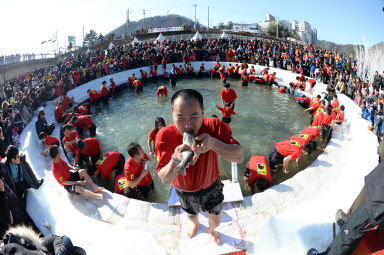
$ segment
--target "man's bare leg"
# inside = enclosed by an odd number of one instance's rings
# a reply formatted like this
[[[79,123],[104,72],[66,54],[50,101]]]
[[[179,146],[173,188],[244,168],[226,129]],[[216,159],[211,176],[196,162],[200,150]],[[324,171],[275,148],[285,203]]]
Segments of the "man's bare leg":
[[[192,238],[196,233],[200,225],[198,217],[198,215],[194,216],[192,216],[188,214],[188,218],[192,223],[192,225],[190,229],[188,230],[187,235],[190,238]]]
[[[95,193],[81,187],[77,185],[76,184],[75,189],[76,192],[88,197],[95,198],[101,200],[105,199],[104,198],[104,195],[100,193]]]
[[[213,240],[217,245],[220,243],[220,238],[219,234],[215,231],[215,227],[216,228],[220,225],[221,221],[221,213],[218,215],[212,214],[208,214],[209,223],[208,232]]]
[[[85,180],[91,187],[95,193],[97,193],[105,189],[103,188],[105,187],[99,187],[95,184],[94,183],[92,179],[88,174],[86,170],[82,169],[83,170],[79,170],[79,174],[80,178]]]

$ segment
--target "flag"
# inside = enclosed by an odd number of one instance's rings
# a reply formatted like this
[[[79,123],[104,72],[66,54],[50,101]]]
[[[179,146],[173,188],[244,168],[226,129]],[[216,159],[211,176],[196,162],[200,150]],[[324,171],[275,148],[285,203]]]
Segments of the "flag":
[[[40,43],[43,44],[47,41],[43,41],[43,42]]]
[[[53,39],[49,39],[48,42],[51,42],[52,40]]]
[[[51,40],[52,43],[56,42],[56,40]]]

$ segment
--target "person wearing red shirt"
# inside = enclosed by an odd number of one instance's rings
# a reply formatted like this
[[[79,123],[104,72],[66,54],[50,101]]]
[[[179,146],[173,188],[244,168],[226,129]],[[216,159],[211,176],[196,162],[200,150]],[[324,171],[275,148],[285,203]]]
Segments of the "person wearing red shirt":
[[[100,93],[99,93],[101,97],[100,96],[100,100],[105,104],[108,102],[109,90],[106,85],[107,85],[107,81],[106,83],[105,79],[102,83],[101,90],[100,88]]]
[[[59,142],[58,139],[43,132],[42,131],[39,135],[39,139],[42,141],[45,146],[45,150],[41,153],[44,157],[47,156],[48,151],[50,146],[55,145],[59,146]]]
[[[270,74],[269,73],[268,82],[269,85],[276,84],[275,79],[276,81],[276,73],[274,72]]]
[[[55,109],[54,114],[55,118],[58,123],[62,123],[66,117],[64,111],[65,108],[63,106],[63,102],[61,101],[59,101]]]
[[[339,109],[335,109],[335,110],[337,114],[337,118],[336,116],[335,122],[336,124],[341,125],[343,123],[344,119],[344,112],[345,108],[344,105],[341,105]]]
[[[145,200],[148,195],[149,191],[154,189],[154,184],[150,173],[148,167],[150,161],[148,155],[144,153],[143,148],[139,144],[135,143],[131,143],[128,147],[128,153],[130,157],[125,164],[124,173],[128,181],[129,187],[124,190],[124,195],[130,198]]]
[[[96,127],[92,120],[89,117],[85,116],[72,116],[71,121],[72,125],[76,127],[77,128],[77,132],[82,135],[85,136],[87,130],[89,130],[90,134],[91,138],[92,137],[96,136]]]
[[[240,77],[240,72],[239,74],[240,68],[240,67],[237,63],[235,66],[235,75],[236,77]]]
[[[295,102],[302,106],[302,107],[306,109],[307,108],[308,108],[311,102],[311,101],[308,97],[304,96],[296,98],[294,98]]]
[[[133,83],[136,78],[135,75],[135,73],[132,73],[132,75],[128,77],[128,85],[127,83],[128,87],[132,88],[133,87]]]
[[[219,179],[218,156],[227,161],[239,163],[243,161],[244,157],[243,150],[240,144],[231,136],[229,126],[222,121],[214,117],[204,118],[204,112],[203,97],[198,91],[190,89],[184,89],[176,92],[172,97],[171,101],[173,120],[173,124],[163,128],[157,134],[155,143],[158,156],[158,164],[156,169],[159,177],[162,182],[167,185],[172,184],[175,189],[180,201],[182,209],[188,213],[188,218],[192,223],[192,228],[187,232],[187,236],[192,239],[200,225],[198,217],[198,213],[202,210],[207,212],[209,221],[208,232],[216,244],[220,244],[220,239],[219,235],[214,229],[220,225],[223,196],[223,185]],[[176,166],[180,164],[183,158],[183,150],[192,150],[194,154],[184,176],[175,171]],[[193,131],[196,135],[196,140],[198,144],[194,143],[192,147],[182,143],[184,131]]]
[[[62,142],[64,148],[67,152],[68,150],[71,152],[72,156],[74,156],[76,152],[76,142],[79,137],[79,136],[77,132],[78,131],[72,130],[73,126],[69,124],[67,124],[62,127],[62,131],[64,135]]]
[[[221,111],[223,116],[222,120],[226,123],[229,124],[231,121],[231,115],[235,114],[240,115],[233,111],[232,104],[228,102],[227,104],[226,102],[224,107],[219,107],[218,105],[214,104],[214,108],[215,107]]]
[[[74,112],[79,114],[82,115],[87,115],[87,114],[90,109],[91,105],[88,103],[83,103],[82,105],[74,107]]]
[[[146,72],[142,70],[140,70],[141,78],[142,81],[145,81],[147,78],[148,77],[147,72]]]
[[[58,183],[64,187],[69,193],[80,194],[89,197],[96,198],[102,200],[104,199],[104,195],[100,193],[104,188],[103,187],[99,187],[94,183],[92,179],[88,174],[86,170],[82,169],[78,170],[78,169],[68,165],[65,161],[61,159],[59,150],[57,145],[53,145],[49,150],[49,153],[52,159],[52,172],[54,176]],[[87,182],[93,190],[93,192],[83,188]],[[73,169],[75,171],[69,171]]]
[[[190,63],[188,63],[187,68],[186,68],[188,76],[192,77],[194,75],[193,71],[194,73],[194,68],[192,67]]]
[[[249,161],[246,166],[246,170],[244,172],[244,181],[248,182],[249,187],[254,190],[254,185],[256,182],[256,186],[260,192],[262,192],[270,186],[271,186],[272,182],[271,171],[270,173],[269,165],[267,160],[264,156],[258,155],[253,155]]]
[[[150,71],[149,72],[151,76],[150,78],[152,79],[156,79],[157,77],[157,70],[152,67],[150,67]]]
[[[163,58],[161,62],[163,71],[164,73],[166,70],[166,66],[167,62],[166,58]]]
[[[133,83],[133,85],[137,92],[142,91],[143,89],[142,82],[140,80],[136,79],[135,79]]]
[[[336,94],[334,95],[333,96],[332,105],[331,103],[332,108],[336,109],[339,108],[339,102]]]
[[[305,134],[304,134],[300,133],[302,134],[297,134],[292,136],[290,139],[291,140],[293,140],[299,142],[301,146],[303,146],[311,141],[311,137],[309,135]]]
[[[245,73],[241,75],[241,81],[242,81],[241,85],[244,86],[248,86],[248,81],[249,79],[247,74],[245,71]]]
[[[100,173],[108,182],[112,176],[111,173],[114,169],[116,169],[115,174],[116,176],[123,173],[124,167],[125,159],[124,155],[123,155],[117,151],[113,151],[107,153],[95,163],[96,170],[95,175],[99,175]]]
[[[100,102],[101,94],[94,89],[89,89],[88,91],[87,89],[88,96],[89,94],[90,102],[90,103],[96,106],[98,106],[99,102]]]
[[[312,140],[313,140],[319,135],[320,127],[316,126],[310,126],[306,128],[301,131],[302,135],[303,134],[309,135],[311,141]]]
[[[237,98],[237,95],[235,91],[231,88],[229,83],[225,83],[224,85],[223,83],[224,88],[221,92],[220,95],[222,103],[222,107],[226,106],[225,105],[225,103],[230,103],[233,105],[232,109],[236,108],[235,107],[235,102]]]
[[[90,174],[94,174],[96,170],[96,169],[95,165],[98,160],[103,157],[102,145],[101,145],[100,141],[95,138],[90,137],[92,138],[87,138],[83,140],[77,140],[76,143],[76,150],[74,162],[74,166],[78,165],[76,164],[86,163],[89,175]],[[89,157],[91,157],[91,161],[90,162]]]
[[[155,120],[155,126],[150,132],[148,138],[148,146],[151,159],[152,158],[154,157],[155,153],[155,142],[156,136],[160,129],[166,126],[165,124],[165,120],[161,117],[157,117]]]
[[[159,86],[156,93],[158,98],[162,97],[160,96],[165,96],[165,98],[168,94],[167,88],[166,87],[162,85],[163,86]]]
[[[254,74],[256,74],[256,70],[255,70],[254,66],[251,66],[250,70],[250,74],[256,75]]]
[[[269,156],[269,165],[272,172],[276,172],[279,165],[283,164],[283,172],[287,174],[289,173],[288,165],[291,160],[295,160],[298,168],[298,162],[300,157],[302,153],[305,154],[310,154],[312,151],[312,146],[309,144],[302,146],[299,142],[291,140],[287,140],[276,143]]]
[[[324,141],[328,142],[331,137],[333,128],[334,126],[334,120],[336,117],[337,116],[332,116],[333,114],[331,107],[330,106],[326,108],[323,110],[324,113],[321,124],[320,133],[321,136],[323,140]]]
[[[235,70],[233,69],[235,69],[230,63],[227,69],[227,72],[229,77],[233,78],[233,77]]]

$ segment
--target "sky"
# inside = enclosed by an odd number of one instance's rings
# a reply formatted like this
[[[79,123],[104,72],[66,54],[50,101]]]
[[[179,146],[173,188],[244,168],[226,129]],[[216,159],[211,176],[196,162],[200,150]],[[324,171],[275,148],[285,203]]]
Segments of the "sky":
[[[65,48],[68,44],[68,36],[75,36],[77,45],[82,45],[83,26],[86,34],[91,29],[104,35],[124,23],[127,18],[127,10],[130,9],[130,21],[136,21],[144,17],[143,10],[145,10],[145,17],[160,15],[176,14],[195,19],[195,9],[192,5],[196,3],[196,19],[204,25],[208,26],[208,6],[209,8],[209,23],[210,27],[222,22],[226,24],[230,21],[237,23],[253,23],[265,20],[266,14],[271,14],[279,19],[304,21],[309,22],[313,28],[318,28],[318,39],[331,41],[341,44],[366,44],[370,46],[380,42],[384,41],[384,0],[325,0],[317,1],[309,0],[305,1],[293,0],[244,0],[240,2],[224,0],[200,0],[192,1],[188,0],[170,1],[148,0],[142,1],[120,0],[0,0],[0,56],[18,53],[52,53],[55,47],[61,47]],[[41,44],[41,42],[54,38],[57,30],[57,45],[50,43]]]

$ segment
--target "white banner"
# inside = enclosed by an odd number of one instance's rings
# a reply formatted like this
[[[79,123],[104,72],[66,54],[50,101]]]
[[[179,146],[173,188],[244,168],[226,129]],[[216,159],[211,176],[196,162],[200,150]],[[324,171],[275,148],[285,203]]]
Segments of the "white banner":
[[[148,29],[148,33],[155,33],[162,32],[179,31],[183,31],[183,27],[164,27],[162,28],[152,28]]]

